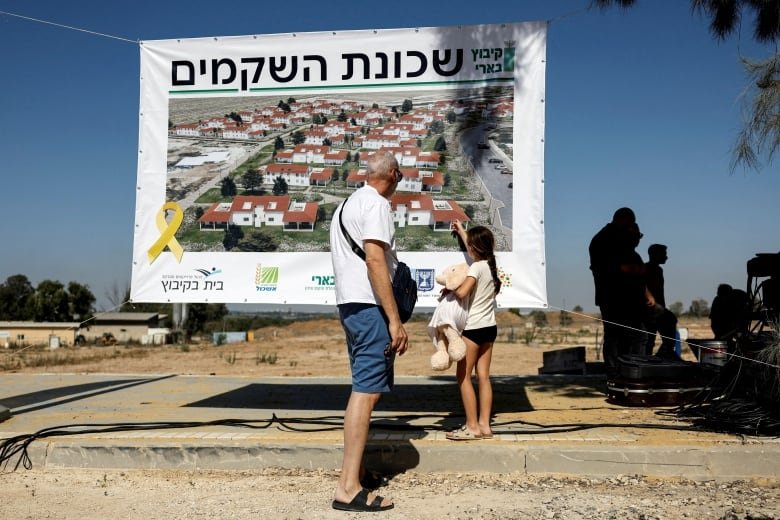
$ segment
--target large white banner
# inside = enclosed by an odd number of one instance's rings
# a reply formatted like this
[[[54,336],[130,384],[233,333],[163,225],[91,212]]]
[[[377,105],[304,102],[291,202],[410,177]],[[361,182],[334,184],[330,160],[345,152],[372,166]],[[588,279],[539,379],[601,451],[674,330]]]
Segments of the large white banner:
[[[335,206],[364,183],[366,159],[380,149],[394,152],[405,175],[392,199],[399,257],[411,267],[419,283],[419,307],[434,307],[439,291],[433,277],[440,268],[465,259],[449,230],[453,219],[490,227],[497,239],[497,262],[504,285],[497,301],[501,307],[546,307],[543,198],[544,96],[546,22],[512,24],[267,35],[152,41],[141,42],[141,107],[131,299],[137,302],[188,302],[334,304],[334,278],[329,254],[328,233]]]

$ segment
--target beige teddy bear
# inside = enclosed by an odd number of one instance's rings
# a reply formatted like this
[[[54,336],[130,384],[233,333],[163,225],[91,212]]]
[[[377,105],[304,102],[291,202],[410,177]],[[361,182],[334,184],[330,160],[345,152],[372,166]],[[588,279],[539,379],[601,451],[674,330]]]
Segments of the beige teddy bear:
[[[466,346],[461,336],[461,332],[465,326],[468,315],[468,302],[463,302],[456,297],[453,291],[459,287],[466,279],[469,267],[466,263],[459,263],[448,266],[435,277],[436,282],[444,286],[448,290],[447,294],[440,297],[439,302],[428,325],[428,332],[437,351],[431,356],[431,366],[433,370],[446,370],[451,366],[452,362],[456,362],[464,358],[466,353]]]

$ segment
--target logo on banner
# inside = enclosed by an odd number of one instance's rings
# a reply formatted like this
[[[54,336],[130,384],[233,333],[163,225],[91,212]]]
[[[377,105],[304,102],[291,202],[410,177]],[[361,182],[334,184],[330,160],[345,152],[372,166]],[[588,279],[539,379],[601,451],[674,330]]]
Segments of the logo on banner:
[[[415,269],[415,278],[417,283],[418,291],[426,292],[434,290],[434,269]]]
[[[277,288],[279,276],[279,269],[277,266],[269,267],[265,267],[260,264],[257,264],[255,272],[255,284],[257,292],[275,292]]]
[[[210,269],[211,270],[202,268],[200,269],[196,269],[194,270],[207,278],[215,275],[220,274],[223,272],[215,267],[214,267]]]
[[[498,277],[502,284],[502,288],[505,287],[512,287],[511,280],[511,275],[499,267],[497,270]]]
[[[327,275],[315,275],[311,276],[311,281],[313,285],[308,285],[304,287],[304,291],[331,291],[335,290],[335,277],[332,273]]]
[[[513,72],[515,65],[515,49],[516,41],[504,41],[505,48],[498,47],[476,48],[471,49],[471,54],[476,70],[480,71],[485,74]]]
[[[155,260],[166,247],[173,253],[178,262],[181,262],[184,250],[175,238],[175,234],[181,225],[183,220],[184,213],[181,207],[175,202],[170,201],[164,204],[157,213],[156,218],[156,225],[160,234],[158,238],[148,250],[148,257],[150,265]],[[167,222],[166,217],[168,211],[173,211],[174,215],[170,223]]]
[[[164,293],[178,293],[185,294],[203,292],[224,291],[224,282],[221,280],[217,280],[210,278],[223,272],[219,269],[215,267],[210,269],[194,269],[196,274],[187,273],[183,274],[170,273],[162,275],[161,282]]]

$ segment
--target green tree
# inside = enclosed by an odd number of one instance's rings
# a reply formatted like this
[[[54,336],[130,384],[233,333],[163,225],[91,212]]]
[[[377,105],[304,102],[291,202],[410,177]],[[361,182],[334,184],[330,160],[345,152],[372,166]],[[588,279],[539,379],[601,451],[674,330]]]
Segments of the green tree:
[[[457,117],[454,111],[448,111],[445,117],[446,117],[446,121],[449,123],[453,123],[455,122]]]
[[[401,107],[401,111],[402,113],[406,113],[410,112],[413,108],[413,104],[412,100],[408,99],[405,99],[402,104]]]
[[[297,145],[301,144],[305,142],[305,135],[302,131],[298,130],[296,130],[296,131],[292,133],[291,139],[293,144]]]
[[[243,120],[239,114],[235,112],[229,112],[231,113],[225,115],[225,117],[230,119],[237,123],[238,126],[241,126],[243,124]]]
[[[579,305],[575,305],[572,310],[577,313],[581,313],[583,312],[583,308]]]
[[[283,149],[284,147],[284,140],[279,136],[277,136],[274,141],[274,149],[276,150]]]
[[[224,304],[189,303],[187,313],[187,320],[184,325],[187,331],[188,336],[204,331],[208,323],[221,322],[230,313]]]
[[[223,238],[223,245],[226,251],[229,251],[235,248],[238,243],[244,236],[243,231],[240,226],[231,226],[225,230],[225,234]]]
[[[432,133],[439,134],[443,132],[444,130],[444,124],[442,121],[436,120],[430,126],[430,130]]]
[[[275,195],[283,195],[288,193],[288,188],[289,188],[288,184],[283,177],[279,176],[274,179],[274,182],[272,192]]]
[[[246,171],[241,177],[241,182],[245,192],[255,193],[259,190],[263,183],[263,177],[257,170],[252,168]]]
[[[559,322],[560,326],[567,326],[571,324],[573,320],[571,314],[565,310],[561,310],[560,313],[559,318]]]
[[[291,109],[290,105],[282,100],[281,99],[277,105],[278,108],[287,113],[288,113],[292,110]]]
[[[777,47],[780,42],[780,3],[776,0],[690,0],[692,12],[704,15],[709,21],[710,30],[715,40],[722,41],[740,29],[745,13],[750,12],[754,15],[752,37],[756,42],[770,44],[770,55],[767,59],[757,61],[742,59],[749,79],[749,95],[745,99],[752,99],[746,108],[747,116],[743,128],[739,133],[733,151],[732,171],[739,165],[758,170],[761,166],[760,156],[766,155],[767,163],[771,163],[780,145],[780,61],[780,54]],[[636,5],[636,0],[593,0],[591,5],[606,8],[616,5],[626,8]]]
[[[677,301],[677,302],[672,303],[668,308],[675,316],[679,317],[683,314],[684,310],[684,306],[682,302]]]
[[[247,252],[270,252],[278,250],[278,245],[274,237],[261,230],[256,230],[239,241],[234,248],[236,251]]]
[[[345,111],[342,109],[338,115],[337,117],[337,121],[342,122],[346,122],[348,119],[348,117]]]
[[[35,291],[33,286],[25,275],[17,274],[8,277],[4,283],[0,284],[0,320],[15,321],[24,321],[30,319],[27,313],[28,309],[28,303]]]
[[[543,327],[547,326],[547,317],[545,312],[541,310],[533,310],[529,315],[532,320],[537,327]]]
[[[326,213],[325,209],[321,206],[318,206],[316,217],[316,222],[324,222],[326,218]]]
[[[439,136],[435,142],[434,146],[434,150],[439,152],[447,150],[446,149],[446,143],[445,139],[441,136]]]
[[[69,306],[69,311],[71,318],[80,321],[84,321],[91,317],[94,312],[94,306],[96,299],[88,286],[72,281],[67,285],[67,290]]]
[[[228,176],[227,176],[220,180],[220,191],[222,196],[227,197],[234,197],[237,193],[237,188],[235,182]]]
[[[694,299],[691,303],[688,310],[688,315],[695,317],[704,317],[708,316],[710,311],[709,306],[707,301],[703,299]]]
[[[29,300],[29,316],[33,321],[44,322],[63,322],[70,321],[74,318],[70,314],[68,294],[64,286],[61,282],[47,279],[40,282],[37,286],[32,296]]]

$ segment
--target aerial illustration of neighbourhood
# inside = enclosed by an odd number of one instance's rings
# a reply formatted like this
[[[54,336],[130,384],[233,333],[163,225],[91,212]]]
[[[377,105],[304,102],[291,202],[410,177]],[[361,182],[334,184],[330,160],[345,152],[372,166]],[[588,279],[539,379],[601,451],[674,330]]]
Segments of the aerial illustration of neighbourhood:
[[[371,154],[387,150],[397,157],[403,177],[390,201],[396,228],[396,246],[399,251],[458,251],[458,244],[450,232],[453,220],[490,227],[496,237],[498,250],[511,251],[513,169],[512,130],[514,103],[512,86],[480,89],[361,93],[302,97],[237,97],[170,99],[169,108],[166,187],[166,200],[176,202],[184,211],[184,219],[175,236],[185,251],[303,252],[329,250],[328,234],[333,214],[339,203],[366,183],[366,164]]]

